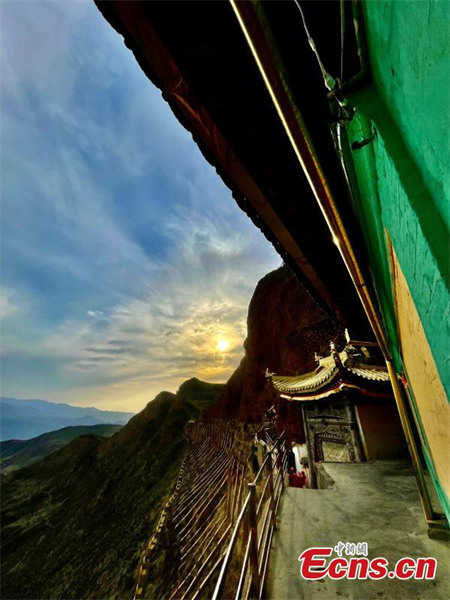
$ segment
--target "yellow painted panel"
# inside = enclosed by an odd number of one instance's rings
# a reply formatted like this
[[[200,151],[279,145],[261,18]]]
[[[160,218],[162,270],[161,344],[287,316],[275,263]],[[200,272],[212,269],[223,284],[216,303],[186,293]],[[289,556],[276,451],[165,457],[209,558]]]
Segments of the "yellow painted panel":
[[[450,405],[437,370],[435,362],[418,313],[410,292],[408,284],[400,266],[395,252],[392,247],[392,263],[394,282],[394,291],[402,355],[408,381],[412,389],[437,475],[444,490],[450,497]]]

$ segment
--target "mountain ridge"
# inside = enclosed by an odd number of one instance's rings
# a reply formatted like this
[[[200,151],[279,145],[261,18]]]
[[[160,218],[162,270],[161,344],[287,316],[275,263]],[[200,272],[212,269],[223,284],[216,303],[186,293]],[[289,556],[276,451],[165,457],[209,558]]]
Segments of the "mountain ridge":
[[[133,596],[136,573],[145,544],[175,483],[186,442],[183,432],[185,425],[201,413],[190,399],[179,393],[161,392],[111,438],[88,435],[80,436],[40,461],[2,476],[2,525],[1,548],[2,561],[1,598],[14,598],[124,598]],[[208,395],[212,389],[205,383],[204,392]],[[164,581],[165,573],[161,573],[159,580]],[[222,392],[219,385],[216,398]]]
[[[95,407],[80,407],[64,403],[54,403],[46,400],[34,399],[19,399],[8,397],[0,397],[1,418],[0,423],[0,441],[15,439],[30,439],[48,432],[70,426],[114,424],[125,424],[135,413],[130,412],[101,410]]]
[[[122,427],[122,425],[108,424],[99,424],[101,425],[81,426],[70,426],[53,431],[47,432],[36,437],[26,440],[8,440],[0,442],[0,470],[4,473],[21,468],[46,457],[74,439],[83,435],[97,435],[101,437],[108,437],[118,432]]]

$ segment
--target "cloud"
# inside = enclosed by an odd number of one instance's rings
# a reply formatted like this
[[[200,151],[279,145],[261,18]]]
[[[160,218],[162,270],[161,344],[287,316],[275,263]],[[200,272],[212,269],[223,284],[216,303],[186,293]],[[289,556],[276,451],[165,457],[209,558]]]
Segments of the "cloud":
[[[217,239],[218,232],[207,228],[210,224],[204,222],[201,239],[196,236],[196,228],[187,227],[184,237],[179,230],[179,251],[177,260],[162,265],[154,280],[155,287],[144,296],[127,298],[108,312],[101,315],[101,327],[95,318],[65,321],[47,340],[46,353],[67,355],[68,361],[66,367],[69,372],[83,372],[80,377],[125,380],[144,373],[148,376],[160,376],[171,381],[172,389],[191,375],[225,381],[242,356],[242,344],[246,334],[246,316],[248,303],[254,284],[253,246],[238,231],[224,243]],[[221,354],[216,349],[218,338],[224,338],[230,343],[228,352]]]
[[[141,70],[121,39],[103,19],[93,3],[3,3],[2,8],[2,190],[2,283],[7,291],[0,308],[10,318],[3,321],[3,392],[17,397],[32,396],[84,404],[100,403],[106,408],[138,409],[163,388],[173,389],[192,375],[217,381],[226,379],[242,357],[248,303],[257,280],[281,262],[273,249],[239,209],[226,188]],[[228,339],[229,351],[217,353],[217,337]]]
[[[0,320],[2,320],[11,317],[16,314],[19,310],[17,295],[14,290],[4,287],[0,287]]]

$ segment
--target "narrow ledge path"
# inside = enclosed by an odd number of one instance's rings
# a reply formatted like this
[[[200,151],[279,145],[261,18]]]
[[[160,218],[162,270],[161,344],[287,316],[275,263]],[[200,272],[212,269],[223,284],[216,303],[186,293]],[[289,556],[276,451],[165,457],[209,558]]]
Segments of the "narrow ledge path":
[[[265,596],[268,600],[387,600],[447,600],[450,596],[450,542],[429,539],[413,472],[408,463],[399,461],[376,461],[367,463],[327,463],[324,467],[328,476],[335,482],[333,488],[317,490],[286,488],[282,498],[278,514],[277,527],[273,540]],[[334,546],[339,542],[368,542],[369,558],[381,556],[387,558],[391,566],[402,557],[435,557],[438,563],[435,581],[401,580],[392,579],[357,581],[324,579],[316,581],[306,581],[301,578],[298,557],[304,549],[316,546]]]

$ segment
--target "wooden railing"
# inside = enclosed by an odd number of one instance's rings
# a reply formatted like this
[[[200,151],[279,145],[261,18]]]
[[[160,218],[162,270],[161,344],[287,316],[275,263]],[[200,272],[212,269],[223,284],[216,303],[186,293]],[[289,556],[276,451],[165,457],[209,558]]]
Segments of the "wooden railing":
[[[258,473],[253,482],[248,483],[248,491],[234,526],[232,533],[220,571],[212,599],[217,600],[221,598],[232,598],[236,600],[260,599],[263,593],[273,533],[276,528],[276,514],[282,491],[284,487],[284,475],[287,469],[287,453],[284,432],[269,449]]]
[[[164,507],[156,529],[148,543],[139,569],[135,591],[134,600],[139,600],[144,597],[147,583],[155,574],[152,570],[161,548],[161,541],[164,537],[163,532],[169,533],[177,548],[177,576],[167,597],[181,599],[188,598],[193,599],[201,592],[215,574],[224,555],[223,549],[226,545],[233,524],[240,506],[244,477],[244,468],[235,457],[233,449],[233,429],[218,421],[206,422],[201,420],[185,430],[188,446],[179,473],[173,493]]]
[[[258,432],[258,438],[265,444],[266,454],[255,479],[246,486],[245,481],[248,477],[246,466],[235,454],[235,429],[228,423],[217,421],[197,422],[185,431],[189,443],[173,493],[163,510],[155,532],[147,545],[139,571],[134,600],[143,598],[155,555],[160,549],[160,539],[163,530],[170,531],[177,547],[177,576],[168,595],[169,600],[194,600],[199,597],[237,599],[260,598],[263,590],[273,532],[276,524],[276,512],[283,487],[287,459],[284,434],[274,442],[265,431]]]

